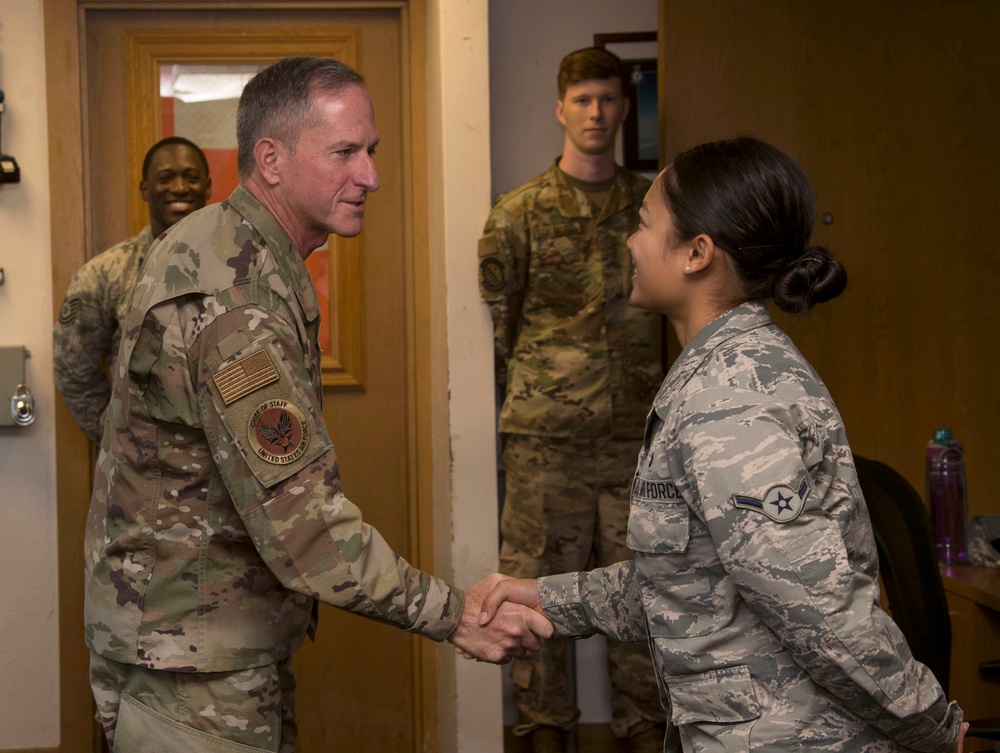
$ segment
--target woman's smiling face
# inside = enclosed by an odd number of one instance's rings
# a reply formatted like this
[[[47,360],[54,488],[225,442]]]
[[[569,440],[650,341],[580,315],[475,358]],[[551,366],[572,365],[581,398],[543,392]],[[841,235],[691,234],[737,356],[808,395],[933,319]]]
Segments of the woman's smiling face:
[[[683,283],[683,265],[687,256],[679,251],[684,244],[677,237],[673,216],[667,205],[662,183],[666,174],[666,170],[659,174],[646,194],[639,212],[639,227],[629,238],[627,244],[631,254],[634,268],[630,304],[650,311],[669,314]]]

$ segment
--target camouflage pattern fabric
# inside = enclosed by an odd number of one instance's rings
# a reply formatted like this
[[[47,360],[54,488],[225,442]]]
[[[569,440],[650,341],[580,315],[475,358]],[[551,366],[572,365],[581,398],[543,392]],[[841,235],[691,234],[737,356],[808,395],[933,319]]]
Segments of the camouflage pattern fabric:
[[[566,178],[556,160],[544,174],[496,200],[479,243],[480,289],[494,320],[496,381],[502,400],[498,428],[505,436],[504,464],[507,482],[502,525],[504,537],[500,568],[504,574],[538,575],[585,567],[593,554],[600,565],[631,556],[624,543],[628,484],[639,442],[645,415],[662,375],[660,317],[630,306],[632,263],[625,241],[638,225],[638,211],[650,182],[618,166],[602,210]],[[565,679],[565,644],[550,642],[535,656],[514,666],[515,701],[522,713],[521,734],[542,723],[570,728],[578,715]],[[609,645],[609,669],[612,679],[613,728],[620,737],[641,731],[651,721],[664,721],[646,655],[635,646]]]
[[[700,331],[674,364],[655,400],[633,484],[628,536],[636,560],[595,571],[542,578],[540,585],[545,610],[561,635],[585,635],[597,631],[626,640],[648,639],[661,689],[681,741],[670,750],[725,751],[952,751],[963,715],[926,667],[914,660],[900,631],[879,608],[876,547],[843,424],[827,389],[787,336],[771,323],[765,303],[753,302],[733,308]]]
[[[639,438],[648,406],[662,377],[660,317],[630,306],[632,263],[625,241],[638,225],[638,211],[650,182],[619,167],[606,206],[598,211],[582,192],[568,184],[556,161],[546,173],[496,200],[479,243],[480,287],[483,298],[489,305],[495,325],[495,365],[504,400],[500,414],[500,432],[546,436]]]
[[[153,241],[151,228],[147,225],[139,234],[101,253],[83,265],[71,278],[53,333],[53,370],[55,384],[75,422],[95,444],[100,444],[104,413],[111,395],[110,374],[114,373],[121,336],[121,328],[127,306],[138,279],[143,260]]]
[[[1000,515],[994,514],[977,515],[969,521],[968,538],[968,563],[983,567],[1000,567],[1000,546],[995,546],[992,542],[996,541],[1000,542]]]
[[[592,561],[596,567],[630,559],[633,554],[625,545],[630,483],[622,466],[631,466],[641,446],[641,440],[554,438],[510,435],[505,443],[506,499],[501,522],[503,537],[500,559],[500,572],[517,577],[529,577],[582,569]],[[540,651],[526,658],[514,660],[511,675],[515,687],[514,699],[522,718],[514,734],[525,734],[541,724],[570,729],[579,717],[567,680],[566,653],[573,645],[567,639],[549,639]],[[619,737],[629,737],[665,719],[646,642],[625,642],[608,640],[608,666],[611,683],[612,731]]]
[[[311,623],[315,599],[441,641],[456,628],[465,602],[461,591],[411,566],[391,549],[343,494],[336,455],[322,418],[318,303],[306,266],[273,216],[241,186],[225,202],[193,213],[172,227],[151,249],[126,317],[124,338],[97,469],[86,535],[86,640],[93,651],[114,662],[185,672],[238,671],[283,661],[301,644]]]
[[[165,672],[111,661],[92,653],[90,675],[100,721],[105,731],[110,750],[126,753],[235,753],[239,751],[266,751],[270,753],[295,753],[297,732],[294,714],[296,684],[290,660],[232,672],[198,673]]]

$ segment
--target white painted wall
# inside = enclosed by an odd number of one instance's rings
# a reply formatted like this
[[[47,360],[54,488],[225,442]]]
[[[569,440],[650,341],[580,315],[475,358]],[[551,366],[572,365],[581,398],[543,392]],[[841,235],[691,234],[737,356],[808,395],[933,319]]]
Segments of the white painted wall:
[[[509,190],[540,174],[562,150],[564,131],[555,116],[555,105],[558,97],[557,78],[559,63],[568,52],[594,44],[594,33],[655,32],[658,27],[658,2],[654,0],[493,0],[489,3],[491,138],[492,189],[494,194]]]
[[[431,0],[428,9],[429,92],[431,213],[432,284],[441,294],[434,296],[435,362],[447,366],[447,373],[435,373],[435,393],[442,393],[448,403],[434,413],[448,423],[435,433],[435,457],[439,468],[435,488],[444,492],[437,501],[435,538],[438,554],[435,572],[466,588],[498,567],[498,541],[491,328],[489,313],[479,298],[476,245],[490,204],[489,165],[488,21],[487,0]],[[441,715],[441,751],[448,753],[498,753],[503,750],[500,668],[457,658],[447,645],[440,652],[439,710]]]
[[[0,578],[0,748],[45,747],[58,743],[58,691],[57,530],[56,525],[54,391],[51,374],[51,254],[44,53],[41,0],[0,0],[0,87],[6,95],[4,112],[0,116],[2,152],[16,157],[21,170],[21,183],[0,185],[0,265],[4,270],[4,281],[0,288],[0,346],[25,345],[31,354],[26,363],[26,381],[36,400],[37,421],[25,428],[0,427]],[[0,395],[0,411],[9,411],[9,395]]]

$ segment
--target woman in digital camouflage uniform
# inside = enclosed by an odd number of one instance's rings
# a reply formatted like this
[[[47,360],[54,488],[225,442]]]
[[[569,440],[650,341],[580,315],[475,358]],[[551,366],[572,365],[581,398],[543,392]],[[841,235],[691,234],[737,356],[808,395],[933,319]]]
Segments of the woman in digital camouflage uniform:
[[[846,270],[825,248],[809,245],[814,213],[811,185],[799,165],[786,154],[753,138],[742,138],[699,146],[680,155],[654,182],[641,208],[639,228],[628,241],[635,267],[631,303],[667,315],[683,348],[653,401],[633,483],[627,540],[636,559],[593,571],[502,582],[485,603],[484,621],[504,597],[539,607],[563,636],[605,635],[649,642],[664,703],[672,718],[664,750],[709,753],[720,751],[960,751],[965,728],[960,710],[925,666],[914,660],[900,631],[879,607],[876,548],[842,419],[822,381],[786,335],[770,321],[768,301],[787,312],[801,313],[838,295],[846,286]]]

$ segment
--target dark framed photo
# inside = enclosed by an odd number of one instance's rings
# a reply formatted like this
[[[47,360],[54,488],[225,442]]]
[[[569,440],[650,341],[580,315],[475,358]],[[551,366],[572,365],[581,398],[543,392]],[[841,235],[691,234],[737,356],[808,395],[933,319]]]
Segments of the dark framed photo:
[[[659,134],[656,32],[630,32],[618,34],[594,34],[594,45],[607,49],[620,57],[627,74],[627,95],[630,100],[630,109],[622,128],[623,165],[634,171],[657,171],[659,167]]]
[[[657,63],[656,59],[622,61],[629,72],[629,95],[631,102],[630,109],[622,128],[623,148],[623,159],[625,167],[638,171],[657,171],[659,166]]]

